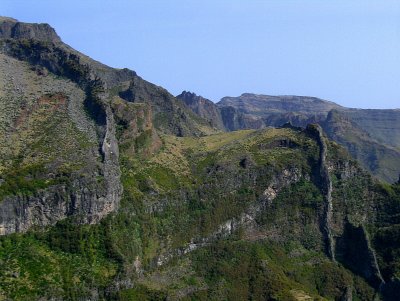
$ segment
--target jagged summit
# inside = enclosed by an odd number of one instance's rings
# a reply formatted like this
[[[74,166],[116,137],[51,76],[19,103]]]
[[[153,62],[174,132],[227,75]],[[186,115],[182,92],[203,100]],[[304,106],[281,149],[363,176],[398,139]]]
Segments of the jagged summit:
[[[182,93],[176,96],[177,97],[182,97],[180,98],[187,97],[200,97],[202,96],[198,96],[196,93],[189,91],[183,90],[185,91],[180,92]]]
[[[175,97],[181,100],[195,113],[208,121],[210,125],[218,129],[224,130],[225,128],[220,111],[212,101],[196,94],[188,91],[184,91],[180,94]]]

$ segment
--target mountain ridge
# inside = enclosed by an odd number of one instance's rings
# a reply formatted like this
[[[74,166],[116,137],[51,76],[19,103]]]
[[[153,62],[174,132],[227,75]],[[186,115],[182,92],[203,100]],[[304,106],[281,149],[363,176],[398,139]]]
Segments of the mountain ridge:
[[[251,128],[255,129],[270,126],[280,126],[288,122],[296,126],[304,127],[309,123],[318,123],[323,125],[325,131],[330,134],[330,138],[344,146],[355,158],[360,160],[364,167],[382,180],[392,183],[397,180],[400,169],[400,157],[400,109],[358,109],[343,107],[333,102],[320,99],[315,97],[286,95],[275,96],[248,93],[244,93],[238,97],[224,97],[216,104],[214,109],[219,108],[219,117],[225,125],[219,128],[230,131]],[[342,135],[341,138],[334,134],[328,119],[331,111],[340,111],[352,121],[352,127],[348,127],[347,131],[353,132],[353,135],[359,135],[364,142],[355,147],[353,142]],[[370,163],[368,157],[377,156],[375,167]],[[207,116],[209,120],[213,116]],[[213,105],[210,100],[209,106]]]

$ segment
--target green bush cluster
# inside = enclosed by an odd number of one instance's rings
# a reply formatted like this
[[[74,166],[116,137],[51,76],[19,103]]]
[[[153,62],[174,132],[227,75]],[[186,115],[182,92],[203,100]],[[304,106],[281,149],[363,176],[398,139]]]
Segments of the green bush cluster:
[[[45,166],[38,164],[32,164],[32,165],[21,167],[16,167],[11,169],[7,172],[2,175],[2,180],[3,180],[0,184],[0,202],[5,196],[16,195],[30,195],[40,189],[43,189],[49,186],[54,184],[60,180],[58,179],[48,179],[44,176],[45,170]]]

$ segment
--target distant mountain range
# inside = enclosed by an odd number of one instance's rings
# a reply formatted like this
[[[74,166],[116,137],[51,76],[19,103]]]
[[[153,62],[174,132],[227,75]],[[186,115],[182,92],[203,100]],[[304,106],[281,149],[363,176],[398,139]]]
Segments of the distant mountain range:
[[[364,167],[380,179],[392,183],[399,179],[400,167],[400,110],[355,109],[343,107],[333,102],[328,101],[313,97],[297,96],[274,96],[245,93],[238,97],[225,97],[215,104],[211,101],[189,92],[185,91],[176,97],[185,102],[195,113],[209,121],[211,125],[222,130],[232,131],[242,129],[261,129],[269,126],[278,127],[288,122],[295,126],[305,127],[310,123],[319,123],[327,134],[329,138],[344,146],[354,158],[361,162]]]

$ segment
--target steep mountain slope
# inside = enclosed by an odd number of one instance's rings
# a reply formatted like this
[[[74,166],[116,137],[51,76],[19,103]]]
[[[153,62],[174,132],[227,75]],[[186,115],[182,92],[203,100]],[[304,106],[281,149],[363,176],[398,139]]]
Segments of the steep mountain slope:
[[[319,124],[309,125],[304,129],[291,127],[219,132],[220,123],[212,123],[215,116],[223,118],[207,101],[187,94],[177,99],[163,89],[145,81],[128,69],[116,70],[94,61],[62,43],[49,25],[26,24],[2,18],[0,28],[0,128],[1,132],[0,185],[0,300],[374,300],[398,300],[400,267],[398,260],[399,246],[400,185],[381,185],[357,165],[340,146],[328,140]],[[234,108],[226,107],[236,116],[232,125],[245,124],[247,117]]]
[[[108,216],[98,226],[76,226],[72,218],[51,228],[23,235],[8,236],[1,241],[4,269],[0,277],[4,295],[21,300],[38,297],[74,299],[90,295],[90,299],[161,300],[168,296],[173,299],[216,300],[222,299],[241,300],[249,298],[261,299],[268,298],[298,300],[302,297],[331,299],[350,298],[371,300],[383,281],[390,282],[399,270],[387,249],[380,249],[375,256],[373,242],[383,240],[387,244],[386,235],[397,235],[396,220],[399,210],[399,195],[373,182],[337,145],[327,142],[319,127],[310,127],[305,131],[286,129],[271,129],[260,131],[242,131],[199,138],[181,138],[162,134],[163,148],[148,158],[146,152],[138,151],[134,157],[130,149],[121,147],[120,159],[124,192],[119,212]],[[395,245],[389,248],[397,253],[399,246]],[[64,270],[57,269],[63,261]],[[142,144],[146,148],[152,144]]]
[[[177,98],[181,99],[193,112],[209,121],[211,125],[221,130],[233,131],[239,129],[258,129],[264,127],[264,122],[257,117],[242,113],[237,109],[231,106],[217,107],[212,101],[190,92],[183,91]]]
[[[238,97],[225,97],[210,110],[218,111],[213,115],[219,115],[222,120],[225,130],[232,131],[240,129],[259,129],[270,126],[280,126],[288,122],[296,126],[304,127],[310,123],[318,123],[322,125],[329,137],[344,146],[352,155],[355,159],[359,160],[364,167],[380,179],[392,183],[397,180],[400,170],[400,110],[366,110],[345,108],[331,102],[312,97],[296,96],[271,96],[246,93]],[[344,119],[331,120],[332,116],[340,116]],[[198,106],[193,99],[189,107]],[[208,106],[212,107],[212,102],[208,101]],[[336,112],[332,115],[328,113],[332,111]],[[343,120],[343,125],[338,124]],[[336,133],[335,131],[341,129]]]
[[[357,159],[366,169],[371,171],[375,176],[388,182],[394,182],[400,173],[400,152],[399,150],[384,144],[379,143],[371,137],[368,133],[361,129],[359,125],[354,122],[347,112],[332,110],[329,113],[325,121],[321,122],[321,124],[330,139],[336,141],[345,147],[355,159]]]
[[[274,96],[260,95],[245,93],[238,97],[224,97],[216,105],[220,107],[233,107],[242,113],[262,118],[266,124],[279,126],[276,120],[281,121],[278,116],[282,116],[293,123],[305,126],[305,124],[311,120],[317,121],[325,119],[329,111],[334,110],[341,111],[361,129],[370,135],[370,137],[379,143],[398,148],[400,147],[400,110],[357,109],[345,108],[331,102],[312,97],[296,96]]]
[[[73,82],[64,78],[59,78],[38,66],[33,66],[0,53],[0,67],[2,76],[0,81],[1,131],[1,153],[0,166],[1,174],[0,233],[6,234],[18,231],[24,231],[33,226],[51,224],[69,215],[80,215],[83,222],[95,222],[118,207],[122,189],[119,180],[118,149],[112,117],[103,110],[96,120],[90,118],[85,111],[85,101],[95,102],[99,96],[92,94],[90,99],[83,89]],[[95,89],[95,83],[88,81],[89,89]]]
[[[221,114],[217,107],[215,106],[213,102],[209,100],[190,92],[184,91],[179,95],[175,97],[180,99],[195,113],[208,121],[209,121],[210,125],[218,129],[222,130],[225,128],[223,123]]]
[[[370,110],[350,109],[345,111],[345,113],[351,120],[357,124],[364,130],[374,139],[380,143],[400,149],[400,109],[394,110]]]
[[[156,126],[160,131],[180,135],[200,135],[214,131],[203,120],[196,116],[165,90],[143,80],[132,71],[112,69],[81,55],[61,42],[54,30],[48,24],[27,24],[4,18],[0,25],[1,93],[1,156],[2,184],[0,188],[2,198],[0,216],[0,232],[4,234],[26,230],[34,225],[46,225],[71,215],[81,215],[83,222],[96,222],[106,214],[118,208],[122,188],[119,179],[118,146],[116,141],[117,127],[122,125],[117,124],[113,112],[115,101],[122,98],[131,103],[149,103],[147,110],[152,111],[157,121]]]

